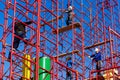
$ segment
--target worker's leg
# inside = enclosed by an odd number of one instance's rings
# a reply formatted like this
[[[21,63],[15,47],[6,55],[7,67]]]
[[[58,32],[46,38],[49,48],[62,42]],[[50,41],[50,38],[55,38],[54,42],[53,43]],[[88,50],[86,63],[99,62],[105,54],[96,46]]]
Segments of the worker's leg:
[[[16,50],[18,47],[20,42],[20,38],[19,40],[16,36],[14,39],[13,46],[13,48]]]
[[[96,70],[101,70],[101,61],[97,61],[96,64]],[[96,72],[98,73],[96,74],[101,76],[101,72]]]
[[[96,70],[98,70],[98,62],[96,62]],[[97,75],[99,75],[99,72],[97,72]]]
[[[69,23],[69,22],[70,21],[66,20],[66,24],[68,27]]]
[[[69,71],[67,69],[66,74],[66,80],[69,80]]]
[[[68,74],[66,77],[66,80],[72,80]]]
[[[14,37],[13,46],[13,47],[16,51],[19,46],[20,40],[20,39],[16,37]],[[22,33],[15,33],[15,35],[20,37],[23,38],[24,38],[24,34]],[[11,52],[9,52],[8,57],[9,60],[11,57]]]
[[[98,61],[98,70],[101,70],[101,61]],[[99,75],[101,75],[101,72],[99,72]]]
[[[70,76],[70,80],[72,80],[72,75],[70,71],[70,75],[68,76]]]
[[[20,41],[21,40],[16,37],[14,37],[13,46],[14,49],[16,50],[18,48]],[[11,52],[9,52],[8,59],[12,58],[11,57]]]
[[[67,26],[71,24],[72,24],[72,20],[67,19],[66,22]]]
[[[67,71],[66,80],[72,80],[72,75],[70,71]]]
[[[25,33],[23,33],[21,32],[21,33],[17,33],[16,35],[25,40],[24,40],[29,41],[28,39],[24,39],[25,38]],[[15,49],[18,48],[19,44],[18,45],[17,44],[15,45]],[[25,44],[28,44],[25,41],[23,41]],[[19,42],[20,42],[20,39],[19,39]],[[18,38],[17,39],[18,39]],[[17,40],[18,41],[18,40]]]
[[[69,14],[66,21],[67,26],[71,24],[72,24],[72,18]]]
[[[69,20],[69,25],[73,23],[71,22],[73,21]]]

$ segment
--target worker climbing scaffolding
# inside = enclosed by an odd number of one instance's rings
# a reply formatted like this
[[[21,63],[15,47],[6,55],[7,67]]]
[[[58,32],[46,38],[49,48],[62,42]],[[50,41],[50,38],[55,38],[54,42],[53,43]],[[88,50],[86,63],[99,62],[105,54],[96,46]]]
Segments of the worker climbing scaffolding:
[[[22,22],[17,21],[15,22],[14,31],[15,37],[14,38],[13,45],[13,49],[16,50],[17,50],[18,46],[19,48],[20,39],[21,38],[23,38],[24,39],[26,35],[26,31],[25,28],[26,30],[25,26],[29,25],[33,22],[32,21]],[[12,58],[11,57],[11,52],[9,52],[8,59]],[[27,43],[25,42],[24,42],[25,44]],[[18,38],[19,36],[20,38]],[[25,40],[27,40],[26,38]]]
[[[96,62],[96,70],[97,70],[101,70],[101,53],[99,49],[97,48],[95,48],[95,54],[94,54],[90,56],[87,56],[90,58],[94,61]],[[101,76],[101,73],[98,71],[97,74],[97,75]]]
[[[72,6],[68,6],[68,8],[65,12],[67,13],[67,17],[66,24],[68,25],[72,24],[73,12],[73,7]]]
[[[67,57],[66,59],[67,63],[67,67],[70,68],[72,68],[72,58],[71,57]],[[66,73],[66,80],[72,80],[72,74],[67,68]]]

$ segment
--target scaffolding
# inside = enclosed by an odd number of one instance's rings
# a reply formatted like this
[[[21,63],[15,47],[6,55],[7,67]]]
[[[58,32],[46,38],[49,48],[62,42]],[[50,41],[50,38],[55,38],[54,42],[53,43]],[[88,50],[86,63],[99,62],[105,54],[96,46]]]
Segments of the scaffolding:
[[[120,26],[120,0],[0,0],[0,17],[1,15],[0,27],[0,80],[32,80],[30,79],[40,80],[41,76],[43,80],[66,80],[66,70],[69,70],[72,74],[72,80],[120,80]],[[24,39],[16,35],[14,29],[15,23],[16,21],[21,22],[32,21],[32,24],[25,26],[26,30],[26,35]],[[94,50],[97,46],[102,54],[102,69],[98,71],[95,68],[95,63],[87,56],[89,56],[95,53]],[[65,12],[70,4],[73,8],[73,13],[74,13],[71,25],[66,25],[67,13]],[[14,51],[13,44],[15,36],[20,39],[20,43],[18,49]],[[72,68],[67,67],[66,58],[68,57],[72,57],[72,64],[73,62]],[[40,66],[44,64],[47,65],[43,61],[49,62],[49,67]],[[95,75],[97,72],[101,72],[102,76]],[[9,52],[11,52],[11,59],[8,59]],[[24,56],[25,55],[29,56],[29,58]]]

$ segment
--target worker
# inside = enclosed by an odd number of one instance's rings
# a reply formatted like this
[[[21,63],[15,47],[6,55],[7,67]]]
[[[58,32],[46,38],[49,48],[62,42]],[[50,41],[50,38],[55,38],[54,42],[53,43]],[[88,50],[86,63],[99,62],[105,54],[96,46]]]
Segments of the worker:
[[[71,6],[70,5],[66,11],[65,11],[67,14],[67,18],[66,22],[67,26],[71,24],[72,24],[73,12],[73,7]]]
[[[96,70],[100,70],[101,70],[101,61],[102,63],[101,58],[101,53],[99,49],[97,48],[95,48],[95,54],[94,54],[90,56],[87,56],[90,58],[94,61],[96,62]],[[98,71],[97,74],[97,75],[101,76],[101,75],[100,71]]]
[[[32,21],[27,21],[29,22],[15,22],[14,31],[16,33],[14,33],[16,36],[14,38],[13,45],[13,49],[16,50],[17,50],[18,47],[20,42],[20,39],[16,37],[17,36],[19,37],[24,39],[26,35],[26,33],[25,26],[26,26],[32,23]],[[10,57],[11,53],[10,51],[8,57],[9,60],[11,56]],[[24,42],[25,44],[27,43],[25,42]],[[27,40],[27,39],[26,38],[26,40]]]
[[[70,70],[67,69],[66,72],[66,80],[72,80],[72,75],[70,71]],[[72,61],[71,57],[67,57],[66,62],[67,60],[67,66],[68,68],[72,68]]]

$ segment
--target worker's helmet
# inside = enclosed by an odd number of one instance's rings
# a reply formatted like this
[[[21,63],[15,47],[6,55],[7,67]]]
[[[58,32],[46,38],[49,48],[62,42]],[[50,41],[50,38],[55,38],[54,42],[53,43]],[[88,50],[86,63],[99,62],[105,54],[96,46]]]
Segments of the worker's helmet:
[[[68,11],[72,11],[73,7],[72,9],[72,6],[69,6],[68,9]]]
[[[98,52],[100,50],[97,48],[95,48],[95,52]]]

